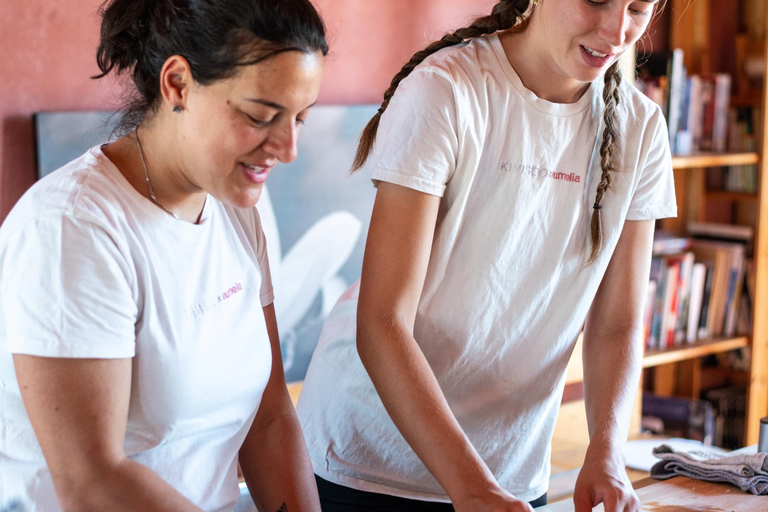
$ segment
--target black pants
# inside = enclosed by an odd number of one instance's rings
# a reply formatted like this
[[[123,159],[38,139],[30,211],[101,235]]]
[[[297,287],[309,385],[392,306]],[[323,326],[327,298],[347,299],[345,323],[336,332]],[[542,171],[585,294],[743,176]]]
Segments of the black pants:
[[[335,484],[316,476],[322,512],[365,512],[369,511],[380,512],[455,512],[452,504],[420,501],[387,495],[361,491]],[[533,508],[543,506],[547,504],[547,493],[530,503]]]

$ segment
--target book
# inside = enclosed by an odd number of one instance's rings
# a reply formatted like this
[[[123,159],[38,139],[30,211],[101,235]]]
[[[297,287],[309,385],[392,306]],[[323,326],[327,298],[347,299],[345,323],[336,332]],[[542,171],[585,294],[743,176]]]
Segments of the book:
[[[655,232],[652,251],[654,256],[661,256],[677,254],[684,252],[690,247],[691,239],[689,236],[681,236],[668,231],[660,231]]]
[[[698,141],[697,149],[704,151],[711,151],[714,149],[713,142],[713,135],[715,112],[716,81],[714,75],[705,75],[700,77],[701,85],[701,92],[700,99],[702,112],[701,121],[701,130]]]
[[[673,336],[675,345],[679,345],[686,342],[688,319],[690,304],[691,282],[694,262],[694,255],[690,252],[685,252],[680,259],[680,269],[678,281],[676,323]]]
[[[735,326],[735,317],[731,319],[738,309],[738,297],[741,278],[740,269],[743,265],[744,255],[744,247],[743,243],[721,241],[693,239],[691,249],[698,261],[710,261],[714,263],[711,289],[707,306],[707,322],[706,326],[709,336],[719,336],[731,332]]]
[[[724,331],[724,336],[733,336],[736,331],[736,326],[740,301],[742,294],[745,270],[744,245],[734,245],[733,252],[732,265],[730,271],[730,279],[726,307]]]
[[[701,316],[705,285],[707,268],[704,263],[698,262],[693,264],[691,279],[691,286],[688,315],[685,340],[689,343],[697,341],[699,324]]]
[[[670,146],[673,150],[677,147],[676,140],[680,122],[684,92],[686,71],[683,63],[684,57],[683,49],[677,48],[672,51],[668,67],[668,99],[666,112],[670,142]]]
[[[708,321],[710,300],[712,291],[712,287],[714,280],[714,261],[705,261],[701,263],[705,265],[705,280],[704,289],[702,295],[702,302],[697,335],[699,339],[707,339],[709,336]]]
[[[646,346],[650,349],[660,349],[661,327],[664,308],[664,300],[666,288],[666,262],[664,258],[658,257],[653,257],[651,263],[650,280],[656,283],[655,290],[655,294],[652,305],[652,314],[650,334]]]
[[[659,348],[663,349],[675,346],[675,331],[677,323],[677,302],[679,298],[678,294],[681,263],[681,259],[669,259],[667,263],[666,290],[665,289],[663,312],[661,328],[661,334],[659,340]]]
[[[741,225],[722,223],[700,222],[688,222],[686,228],[689,234],[694,237],[702,239],[721,240],[729,240],[741,242],[746,244],[753,239],[754,231],[752,227]]]
[[[650,280],[647,288],[645,306],[643,318],[643,330],[646,350],[654,348],[652,345],[651,329],[652,325],[654,309],[654,302],[656,295],[657,284],[655,280]]]
[[[712,146],[714,151],[719,152],[725,152],[727,149],[727,144],[728,140],[727,135],[729,109],[731,85],[731,75],[726,73],[719,73],[715,75],[715,100],[713,126],[713,141]]]

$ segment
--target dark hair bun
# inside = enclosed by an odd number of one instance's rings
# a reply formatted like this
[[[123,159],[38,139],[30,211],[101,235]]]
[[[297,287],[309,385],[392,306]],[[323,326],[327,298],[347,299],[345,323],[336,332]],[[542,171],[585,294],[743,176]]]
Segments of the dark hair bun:
[[[323,21],[309,0],[107,0],[100,9],[102,20],[97,60],[101,73],[93,78],[100,78],[112,72],[121,73],[130,72],[135,89],[133,96],[125,105],[119,131],[127,131],[139,125],[150,111],[155,107],[160,95],[159,76],[165,62],[171,55],[181,55],[189,61],[194,79],[203,85],[232,76],[240,66],[251,64],[285,51],[320,52],[325,56],[328,52]]]

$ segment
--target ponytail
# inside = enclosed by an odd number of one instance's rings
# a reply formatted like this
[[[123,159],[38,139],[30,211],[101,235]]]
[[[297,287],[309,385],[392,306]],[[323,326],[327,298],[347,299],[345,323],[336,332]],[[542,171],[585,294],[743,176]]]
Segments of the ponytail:
[[[151,9],[158,3],[151,0],[115,0],[110,3],[105,2],[99,10],[102,20],[99,45],[97,51],[97,63],[101,73],[91,78],[98,79],[108,75],[113,69],[119,73],[132,68],[142,56],[142,48],[137,42],[145,41],[147,37],[147,19],[151,14]]]
[[[189,62],[193,78],[197,83],[204,85],[233,76],[241,66],[252,65],[284,51],[320,52],[325,56],[328,52],[323,21],[309,0],[107,0],[100,8],[102,20],[99,44],[96,57],[101,73],[93,77],[97,79],[114,72],[118,74],[130,72],[135,89],[123,110],[123,116],[117,131],[126,132],[138,126],[158,104],[160,97],[159,76],[165,61],[173,55],[181,55]]]

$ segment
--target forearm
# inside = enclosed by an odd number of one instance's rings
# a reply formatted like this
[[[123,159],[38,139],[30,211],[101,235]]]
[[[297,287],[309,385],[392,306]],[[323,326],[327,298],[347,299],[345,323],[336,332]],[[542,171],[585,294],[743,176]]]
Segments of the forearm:
[[[290,405],[283,414],[277,416],[263,426],[254,424],[240,451],[240,464],[247,484],[256,506],[263,512],[275,512],[279,511],[298,512],[320,511],[320,507],[314,475],[299,422],[292,407]]]
[[[203,512],[150,469],[132,460],[126,458],[113,465],[93,467],[87,473],[81,472],[77,478],[67,475],[53,475],[60,503],[64,511],[81,512],[101,512],[107,510],[114,512]]]
[[[482,492],[496,488],[498,484],[490,471],[472,446],[453,414],[425,357],[412,336],[403,328],[380,325],[378,329],[366,329],[364,324],[358,327],[358,348],[361,359],[388,413],[407,442],[455,503],[466,498],[466,492]]]
[[[599,449],[611,453],[620,454],[629,434],[629,426],[640,375],[642,354],[642,342],[639,328],[624,328],[613,331],[587,328],[585,332],[584,342],[585,392],[585,402],[590,435],[590,450]]]

